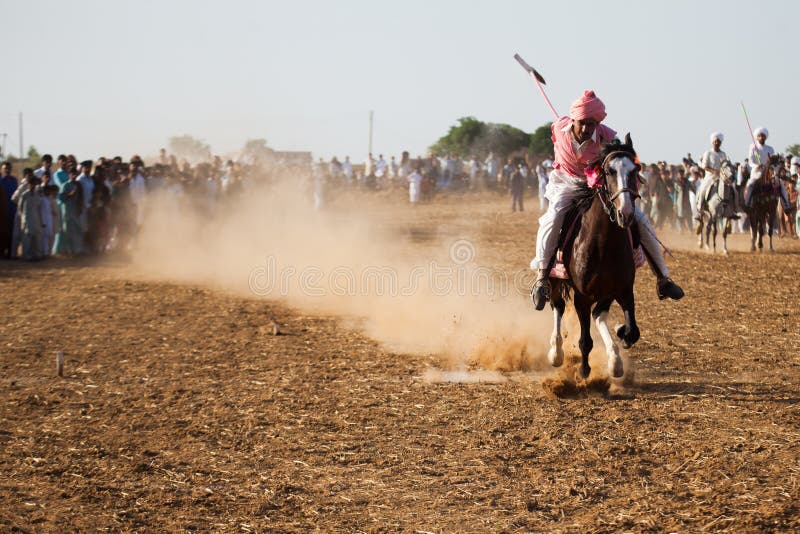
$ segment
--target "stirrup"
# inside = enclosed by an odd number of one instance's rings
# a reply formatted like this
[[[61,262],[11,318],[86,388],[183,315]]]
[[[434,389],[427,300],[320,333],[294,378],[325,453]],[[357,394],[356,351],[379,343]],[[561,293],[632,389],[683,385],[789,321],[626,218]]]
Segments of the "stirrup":
[[[543,277],[538,277],[535,282],[531,290],[531,300],[536,310],[543,310],[546,302],[551,300],[551,286],[548,278],[545,276]]]

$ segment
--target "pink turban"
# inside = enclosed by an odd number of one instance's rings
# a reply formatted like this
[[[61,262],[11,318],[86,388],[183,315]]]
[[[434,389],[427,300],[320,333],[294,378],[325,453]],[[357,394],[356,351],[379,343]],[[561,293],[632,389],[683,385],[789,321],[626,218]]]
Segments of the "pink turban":
[[[601,100],[595,96],[594,90],[584,91],[583,96],[573,102],[570,108],[570,118],[574,120],[580,120],[588,118],[594,119],[599,123],[606,117],[605,106]]]

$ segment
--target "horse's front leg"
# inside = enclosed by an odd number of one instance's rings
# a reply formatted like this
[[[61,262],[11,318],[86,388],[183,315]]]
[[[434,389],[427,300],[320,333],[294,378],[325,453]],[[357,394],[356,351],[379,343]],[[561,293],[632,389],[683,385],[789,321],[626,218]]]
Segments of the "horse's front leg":
[[[759,252],[763,252],[763,237],[765,229],[766,224],[763,219],[763,217],[760,217],[758,224],[757,232],[758,236],[758,246]]]
[[[773,212],[769,218],[768,217],[767,227],[769,234],[768,239],[769,237],[769,251],[770,253],[774,252],[773,243],[773,235],[776,224],[776,214]]]
[[[591,370],[588,360],[589,355],[593,347],[593,343],[590,332],[591,318],[591,304],[588,299],[576,291],[574,294],[574,304],[581,328],[581,333],[579,341],[579,347],[582,359],[580,371],[583,378],[588,378]]]
[[[561,296],[560,287],[553,287],[558,290],[551,293],[551,305],[554,315],[554,329],[550,341],[551,346],[548,352],[548,359],[553,367],[560,367],[563,363],[564,356],[563,345],[563,338],[561,332],[561,324],[565,308],[566,302]]]
[[[719,230],[719,223],[724,220],[722,218],[718,218],[715,222],[713,236],[713,245],[714,253],[718,252],[717,251],[716,244],[717,237]]]
[[[723,254],[728,255],[729,253],[727,247],[727,237],[732,231],[732,224],[731,219],[724,219],[723,236]]]
[[[619,350],[608,327],[608,311],[613,300],[609,299],[600,302],[596,305],[592,313],[597,328],[605,345],[608,359],[608,371],[610,375],[616,378],[622,377],[624,373],[624,368],[623,361],[620,355]]]
[[[632,347],[640,338],[640,332],[635,317],[635,301],[632,287],[622,297],[617,299],[617,301],[623,310],[625,319],[625,324],[620,326],[617,330],[617,337],[621,340],[623,348],[628,349]]]
[[[704,217],[701,212],[699,219],[697,229],[697,233],[699,237],[698,243],[698,247],[702,249],[704,241],[703,243],[704,236],[703,238],[704,228]]]

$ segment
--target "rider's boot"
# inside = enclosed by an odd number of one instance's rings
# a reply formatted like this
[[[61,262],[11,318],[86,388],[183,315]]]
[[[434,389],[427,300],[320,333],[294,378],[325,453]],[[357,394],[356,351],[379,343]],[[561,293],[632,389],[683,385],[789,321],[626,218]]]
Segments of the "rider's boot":
[[[537,270],[537,276],[531,290],[531,296],[532,302],[536,310],[543,310],[547,301],[550,300],[551,288],[549,278],[549,273],[544,269]]]
[[[640,240],[642,245],[645,250],[647,259],[650,266],[657,279],[656,289],[658,298],[661,300],[668,298],[675,300],[680,300],[684,295],[684,291],[669,278],[669,271],[664,259],[660,244],[655,235],[655,231],[647,220],[643,213],[637,210],[636,221],[639,228]]]
[[[684,295],[684,291],[667,276],[662,276],[657,281],[657,294],[659,299],[662,300],[669,298],[675,300],[680,300]]]

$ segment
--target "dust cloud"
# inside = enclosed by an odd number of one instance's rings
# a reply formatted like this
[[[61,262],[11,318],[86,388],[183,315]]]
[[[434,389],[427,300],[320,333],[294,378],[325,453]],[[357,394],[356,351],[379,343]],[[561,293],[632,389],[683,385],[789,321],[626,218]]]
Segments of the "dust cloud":
[[[207,209],[189,208],[183,200],[163,195],[148,198],[147,215],[133,254],[135,269],[150,278],[202,285],[242,295],[278,300],[303,311],[343,316],[346,326],[358,325],[366,334],[395,352],[440,355],[444,368],[463,369],[469,366],[498,371],[525,371],[544,367],[551,326],[551,314],[534,313],[512,276],[474,263],[476,243],[465,236],[419,244],[386,222],[386,215],[377,221],[373,210],[330,208],[316,211],[301,181],[251,188],[233,205],[218,204],[213,219]],[[359,197],[356,206],[370,202],[369,196]],[[410,206],[400,206],[392,210],[412,210]]]

